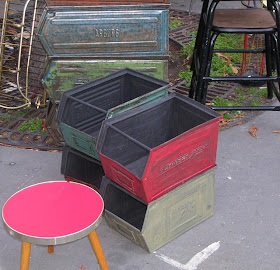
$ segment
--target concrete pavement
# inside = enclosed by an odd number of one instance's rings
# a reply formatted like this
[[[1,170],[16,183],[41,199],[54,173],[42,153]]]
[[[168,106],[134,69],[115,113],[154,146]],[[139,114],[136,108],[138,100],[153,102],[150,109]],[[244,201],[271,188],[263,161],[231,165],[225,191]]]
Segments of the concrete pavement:
[[[274,132],[280,129],[279,112],[265,112],[245,124],[233,127],[219,133],[216,180],[215,185],[215,208],[213,216],[164,246],[154,253],[150,254],[116,232],[110,229],[104,220],[97,230],[110,270],[150,270],[154,269],[169,270],[191,270],[195,269],[214,270],[254,270],[259,269],[264,270],[279,269],[280,237],[280,222],[279,207],[280,203],[279,166],[280,134]],[[64,179],[60,172],[61,153],[28,150],[0,146],[0,181],[1,185],[0,196],[1,209],[6,200],[15,192],[27,186],[44,181]],[[48,254],[46,247],[32,245],[30,266],[30,270],[40,269],[73,270],[85,269],[90,270],[95,270],[99,269],[88,239],[84,238],[73,243],[56,246],[54,254]],[[20,258],[20,242],[7,234],[1,222],[0,239],[0,270],[11,270],[18,269]],[[252,137],[248,131],[254,123],[258,129],[257,134],[259,138]],[[200,252],[208,247],[203,256]],[[196,259],[189,261],[196,255]]]

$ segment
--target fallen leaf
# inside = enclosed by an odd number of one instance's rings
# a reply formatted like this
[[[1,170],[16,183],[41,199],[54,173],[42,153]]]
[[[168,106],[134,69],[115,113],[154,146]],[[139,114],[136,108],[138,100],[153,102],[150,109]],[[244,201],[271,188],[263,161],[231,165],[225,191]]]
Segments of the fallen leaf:
[[[22,38],[29,39],[31,35],[30,34],[29,32],[25,31],[24,31],[22,36],[24,37]],[[21,33],[18,33],[15,37],[15,39],[19,39],[21,37]]]
[[[273,133],[277,133],[280,134],[280,130],[277,130],[273,131]]]
[[[81,266],[80,264],[80,269],[83,270],[87,269],[84,267],[86,266],[82,264]]]
[[[42,119],[41,126],[42,130],[47,131],[46,124],[46,119]]]
[[[258,130],[258,128],[253,124],[249,131],[250,135],[256,138],[259,138],[256,133]]]
[[[237,68],[233,66],[231,66],[231,68],[234,74],[238,74],[238,72],[239,72]]]
[[[231,57],[226,55],[222,53],[217,53],[215,54],[219,56],[219,57],[223,58],[229,62],[231,61]]]

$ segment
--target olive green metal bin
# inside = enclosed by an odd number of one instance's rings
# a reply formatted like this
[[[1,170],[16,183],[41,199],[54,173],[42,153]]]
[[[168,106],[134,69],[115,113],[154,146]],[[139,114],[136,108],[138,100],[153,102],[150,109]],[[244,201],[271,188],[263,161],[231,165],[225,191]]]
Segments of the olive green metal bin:
[[[114,182],[107,178],[103,177],[100,190],[100,193],[104,200],[105,204],[105,218],[109,226],[135,243],[146,250],[151,253],[205,220],[213,215],[214,199],[214,191],[215,167],[188,181],[148,204],[142,201]]]
[[[136,59],[131,58],[121,59],[95,58],[91,57],[83,58],[67,56],[69,57],[54,58],[48,57],[46,63],[44,71],[41,77],[41,82],[50,99],[59,102],[63,93],[65,91],[84,84],[96,79],[103,77],[125,68],[129,68],[161,80],[168,80],[168,56]]]

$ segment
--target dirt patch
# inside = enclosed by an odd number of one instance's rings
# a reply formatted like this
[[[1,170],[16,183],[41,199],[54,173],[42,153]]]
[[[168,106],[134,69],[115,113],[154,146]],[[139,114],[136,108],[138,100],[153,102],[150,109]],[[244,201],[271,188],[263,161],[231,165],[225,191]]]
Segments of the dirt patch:
[[[182,46],[179,44],[171,40],[170,39],[169,46],[169,55],[170,55],[169,59],[168,68],[168,72],[169,82],[171,82],[173,86],[183,80],[178,78],[178,74],[186,69],[185,64],[185,58],[182,54]]]

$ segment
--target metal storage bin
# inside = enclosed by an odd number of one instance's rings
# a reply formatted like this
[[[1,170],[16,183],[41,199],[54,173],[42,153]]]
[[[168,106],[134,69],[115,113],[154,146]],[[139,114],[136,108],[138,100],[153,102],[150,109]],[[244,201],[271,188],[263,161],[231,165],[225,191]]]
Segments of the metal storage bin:
[[[113,59],[75,58],[68,58],[49,58],[41,80],[42,84],[48,95],[52,100],[59,101],[64,91],[71,89],[76,86],[78,86],[93,80],[110,74],[124,68],[129,68],[162,80],[168,80],[168,58],[161,58],[155,57],[152,59]]]
[[[104,171],[106,176],[119,184],[132,193],[146,202],[151,202],[162,195],[196,175],[214,166],[215,166],[220,114],[193,100],[181,95],[173,93],[169,96],[154,103],[142,106],[107,120],[103,122],[100,132],[97,145]]]
[[[42,44],[49,55],[58,57],[65,56],[83,56],[114,57],[119,56],[126,57],[168,55],[168,46],[169,42],[168,35],[168,21],[169,13],[168,6],[125,6],[106,6],[84,7],[70,6],[72,7],[49,7],[42,16],[38,29],[38,34]]]
[[[46,118],[45,125],[49,133],[55,142],[60,143],[64,143],[64,139],[60,130],[60,128],[58,122],[57,123],[56,118],[58,107],[58,103],[56,102],[52,102],[51,99],[48,103]]]
[[[104,176],[101,185],[100,192],[105,204],[105,218],[109,226],[149,252],[152,252],[164,245],[188,230],[202,222],[213,215],[214,199],[214,190],[215,168],[213,168],[195,177],[191,180],[181,185],[159,198],[148,204],[134,196],[114,182]]]
[[[104,172],[101,163],[97,160],[90,157],[68,146],[64,146],[62,153],[61,172],[64,176],[69,177],[79,182],[83,182],[99,189],[101,184],[102,178],[104,176]]]
[[[169,0],[120,0],[117,1],[107,0],[61,0],[46,0],[47,5],[54,6],[85,6],[104,5],[131,5],[160,4],[169,4]]]
[[[119,71],[64,92],[58,109],[57,118],[60,123],[60,127],[66,144],[98,160],[100,155],[96,152],[96,142],[103,119],[114,117],[113,116],[145,103],[150,103],[168,95],[167,88],[169,84],[166,82],[138,72],[128,69],[124,69]]]

